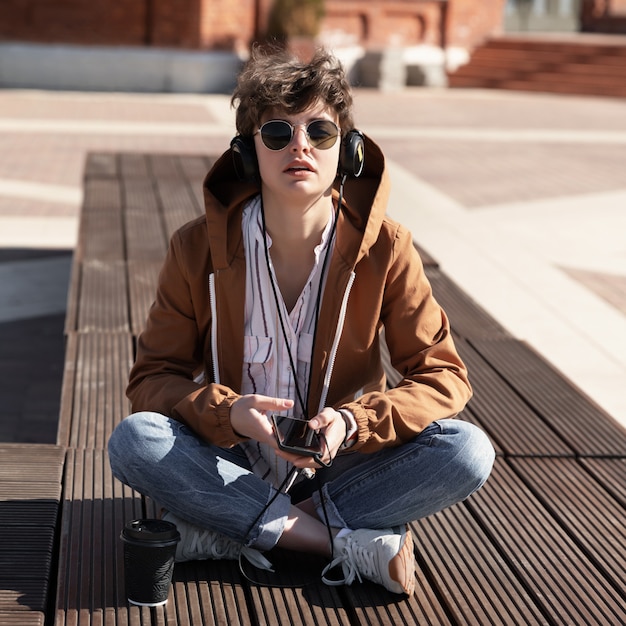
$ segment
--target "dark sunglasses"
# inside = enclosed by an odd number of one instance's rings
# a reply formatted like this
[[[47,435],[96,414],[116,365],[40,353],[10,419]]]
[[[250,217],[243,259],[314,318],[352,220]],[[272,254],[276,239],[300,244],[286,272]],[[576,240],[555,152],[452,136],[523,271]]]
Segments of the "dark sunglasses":
[[[295,130],[295,126],[284,120],[271,120],[261,125],[258,131],[265,146],[272,151],[280,151],[287,147],[293,138]],[[323,150],[329,149],[334,146],[340,133],[338,126],[333,122],[329,120],[317,120],[311,122],[307,125],[295,125],[298,126],[305,126],[305,130],[307,138],[311,146]]]

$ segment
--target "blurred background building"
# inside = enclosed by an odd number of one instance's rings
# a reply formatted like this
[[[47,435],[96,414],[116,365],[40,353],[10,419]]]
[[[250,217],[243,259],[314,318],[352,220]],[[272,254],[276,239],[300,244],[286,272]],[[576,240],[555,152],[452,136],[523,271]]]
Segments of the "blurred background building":
[[[417,0],[115,0],[2,0],[0,7],[0,86],[108,90],[196,92],[227,92],[252,43],[279,36],[294,46],[313,39],[331,46],[348,66],[354,83],[366,86],[389,88],[407,85],[437,85],[524,88],[519,71],[528,65],[528,57],[538,39],[540,56],[559,52],[557,48],[546,48],[547,42],[562,46],[589,41],[589,33],[614,34],[612,42],[603,36],[603,44],[610,45],[609,56],[617,54],[619,64],[626,34],[626,0]],[[505,45],[485,54],[482,50],[505,40]],[[562,47],[565,56],[572,56],[572,48]],[[506,51],[516,41],[515,54]],[[589,62],[577,56],[578,65]]]

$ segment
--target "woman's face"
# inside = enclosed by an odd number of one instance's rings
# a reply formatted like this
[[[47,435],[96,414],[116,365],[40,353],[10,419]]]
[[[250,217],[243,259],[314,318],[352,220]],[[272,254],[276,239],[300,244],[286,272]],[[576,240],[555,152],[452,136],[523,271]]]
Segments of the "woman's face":
[[[322,105],[317,105],[300,113],[289,114],[276,110],[267,111],[261,121],[261,126],[268,121],[281,120],[288,122],[294,128],[291,138],[283,149],[273,150],[266,146],[259,131],[254,136],[256,151],[264,192],[293,201],[314,199],[329,194],[337,172],[341,139],[340,135],[333,140],[333,136],[341,131],[337,128],[337,117],[334,112]],[[279,126],[273,130],[284,135],[289,132],[289,127]],[[312,122],[318,121],[334,122],[335,126],[326,124],[309,126]],[[323,140],[327,133],[327,139],[315,147],[311,144]],[[280,141],[274,141],[274,147],[282,145]],[[309,140],[307,128],[313,138]]]

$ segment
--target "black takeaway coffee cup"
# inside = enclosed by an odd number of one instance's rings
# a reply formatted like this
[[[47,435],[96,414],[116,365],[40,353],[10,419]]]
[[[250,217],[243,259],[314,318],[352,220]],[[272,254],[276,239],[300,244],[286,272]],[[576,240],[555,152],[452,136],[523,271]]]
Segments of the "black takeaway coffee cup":
[[[167,602],[174,566],[176,546],[180,539],[180,535],[173,523],[157,519],[139,519],[127,523],[120,534],[124,547],[124,564],[125,586],[128,601],[132,604],[142,606],[160,606]]]

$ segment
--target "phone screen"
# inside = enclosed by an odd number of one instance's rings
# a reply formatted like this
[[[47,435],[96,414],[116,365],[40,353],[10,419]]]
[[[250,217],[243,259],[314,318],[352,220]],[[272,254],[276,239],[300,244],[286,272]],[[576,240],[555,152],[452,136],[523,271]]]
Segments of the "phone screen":
[[[278,444],[281,449],[293,452],[297,454],[309,456],[318,456],[322,454],[322,448],[319,435],[313,429],[309,428],[307,421],[302,419],[290,417],[272,415],[272,421]]]

